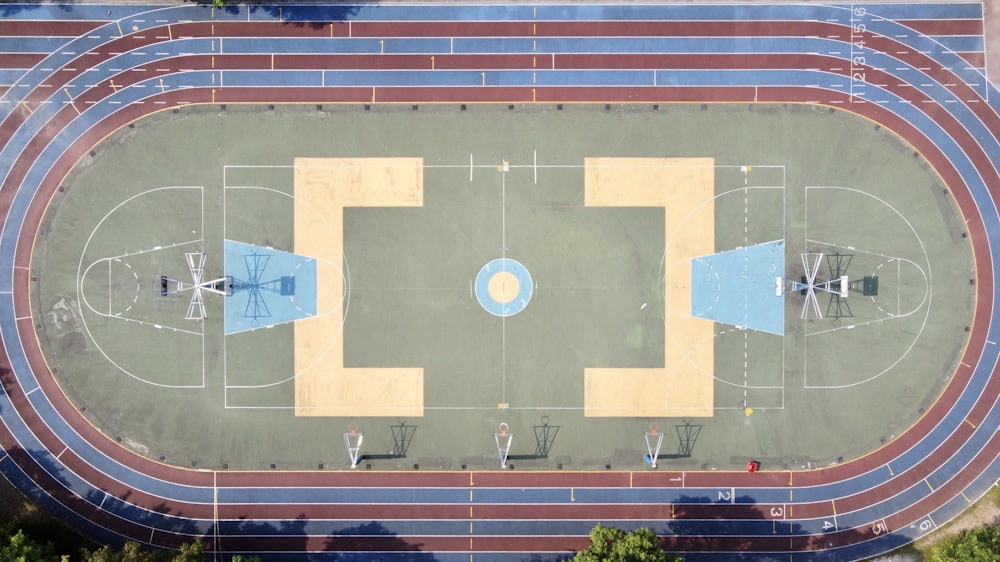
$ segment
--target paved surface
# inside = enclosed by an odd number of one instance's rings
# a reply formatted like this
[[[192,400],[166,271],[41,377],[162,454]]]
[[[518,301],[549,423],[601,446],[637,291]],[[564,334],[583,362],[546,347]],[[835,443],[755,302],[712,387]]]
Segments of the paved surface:
[[[996,94],[981,81],[982,47],[941,20],[978,21],[981,4],[885,4],[864,11],[797,5],[739,7],[698,5],[683,8],[686,19],[714,21],[726,14],[738,23],[705,25],[704,36],[731,37],[734,24],[753,42],[713,40],[725,52],[692,58],[691,53],[614,53],[615,43],[601,40],[624,33],[622,26],[600,23],[628,11],[632,19],[655,20],[657,8],[554,7],[539,20],[580,20],[572,50],[590,43],[596,52],[567,56],[577,68],[545,74],[551,81],[537,86],[529,69],[537,13],[527,7],[420,8],[428,39],[412,52],[378,60],[383,44],[374,38],[356,42],[372,64],[391,63],[385,73],[331,74],[341,87],[315,86],[327,73],[296,77],[269,73],[270,53],[223,54],[211,49],[222,44],[251,51],[264,44],[237,37],[354,32],[350,24],[287,26],[261,21],[292,16],[323,21],[336,17],[400,20],[417,17],[417,9],[395,8],[271,11],[221,13],[185,6],[101,23],[104,6],[35,12],[66,23],[46,23],[35,31],[40,37],[63,25],[77,40],[56,50],[3,95],[0,205],[6,217],[0,248],[0,322],[6,353],[0,439],[6,451],[0,470],[35,498],[102,540],[131,538],[163,546],[204,535],[218,552],[258,552],[276,560],[306,550],[342,558],[343,551],[380,552],[383,558],[440,560],[554,558],[587,545],[586,531],[595,520],[627,527],[647,524],[661,533],[670,549],[689,551],[688,560],[760,558],[856,559],[884,552],[933,530],[983,494],[997,480],[1000,413],[991,397],[997,395],[994,275],[991,241],[1000,230],[1000,220],[988,187],[999,183]],[[937,170],[966,217],[976,259],[977,312],[960,366],[940,399],[911,430],[865,458],[827,469],[757,473],[604,471],[591,473],[455,472],[394,474],[371,472],[241,473],[181,470],[136,457],[101,436],[61,397],[38,351],[28,304],[31,235],[59,181],[97,139],[160,105],[282,101],[370,103],[376,101],[422,102],[447,100],[540,102],[593,101],[663,102],[668,101],[805,102],[849,109],[899,133]],[[458,59],[465,68],[414,87],[420,73],[394,71],[423,59],[428,49],[448,49],[448,36],[475,36],[476,49],[499,51]],[[412,38],[413,26],[380,25],[380,37]],[[514,22],[502,30],[478,24],[452,25],[455,19]],[[661,68],[677,68],[678,83],[653,82]],[[865,39],[864,62],[849,55],[858,33]],[[132,74],[106,64],[127,51]],[[212,82],[236,68],[257,70],[225,83]],[[481,68],[496,68],[502,63],[516,72],[488,72],[488,88]],[[300,57],[318,68],[335,68],[321,58]],[[621,72],[623,59],[648,72]],[[897,19],[921,28],[923,35],[906,32]],[[79,52],[89,52],[86,65],[74,64]],[[29,24],[3,34],[29,34]],[[509,36],[497,45],[485,37]],[[210,17],[233,21],[195,22]]]

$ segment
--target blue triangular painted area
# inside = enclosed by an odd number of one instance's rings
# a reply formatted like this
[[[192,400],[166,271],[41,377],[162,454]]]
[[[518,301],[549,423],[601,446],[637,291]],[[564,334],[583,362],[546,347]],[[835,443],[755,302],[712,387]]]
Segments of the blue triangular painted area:
[[[317,266],[314,258],[255,245],[225,240],[225,273],[233,278],[233,294],[227,297],[225,303],[225,334],[231,334],[285,323],[317,315]]]
[[[784,276],[784,251],[783,240],[728,251],[692,259],[692,316],[736,326],[780,335],[784,334],[784,298],[776,293],[775,284],[776,278]]]

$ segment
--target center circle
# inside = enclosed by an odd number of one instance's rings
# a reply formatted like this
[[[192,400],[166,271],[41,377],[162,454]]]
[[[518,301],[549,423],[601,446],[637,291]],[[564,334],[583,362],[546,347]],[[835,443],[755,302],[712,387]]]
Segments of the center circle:
[[[525,267],[518,261],[507,258],[499,258],[491,261],[482,267],[475,280],[475,296],[480,305],[488,312],[496,316],[504,317],[511,316],[520,312],[526,307],[532,296],[533,290],[533,282],[531,276]]]
[[[506,304],[512,301],[517,297],[520,288],[520,284],[517,278],[513,273],[506,271],[501,271],[496,273],[490,278],[488,286],[488,291],[491,298],[500,303]]]

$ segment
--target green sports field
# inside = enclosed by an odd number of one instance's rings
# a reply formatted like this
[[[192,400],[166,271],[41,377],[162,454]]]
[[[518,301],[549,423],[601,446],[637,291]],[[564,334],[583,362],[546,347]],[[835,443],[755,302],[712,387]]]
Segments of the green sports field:
[[[212,105],[155,114],[115,133],[82,160],[54,197],[34,245],[32,299],[40,341],[64,391],[104,433],[140,454],[179,466],[304,469],[349,467],[343,434],[352,422],[365,434],[362,453],[374,469],[498,468],[495,433],[502,422],[515,434],[508,461],[520,468],[640,468],[651,422],[666,436],[661,453],[674,468],[737,468],[753,457],[769,468],[822,466],[863,455],[903,432],[936,399],[963,348],[973,309],[971,244],[963,237],[964,221],[933,169],[890,132],[848,113],[797,105],[515,106],[241,106]],[[712,244],[716,253],[782,240],[785,279],[800,280],[803,252],[842,256],[851,278],[879,277],[878,296],[849,295],[849,311],[832,314],[827,293],[817,295],[824,319],[800,320],[804,298],[798,291],[771,297],[785,306],[783,336],[716,321],[710,331],[711,369],[703,374],[711,393],[711,416],[585,416],[584,371],[589,368],[666,369],[664,351],[676,337],[664,323],[664,294],[671,295],[664,231],[671,230],[661,206],[585,206],[586,160],[596,158],[713,158]],[[328,339],[342,349],[345,377],[375,369],[422,368],[422,415],[296,416],[296,333],[312,318],[288,318],[226,335],[234,297],[204,294],[205,319],[188,321],[189,293],[161,296],[160,276],[189,277],[185,253],[204,253],[207,277],[244,274],[224,258],[229,240],[262,248],[277,260],[305,242],[296,238],[296,158],[421,158],[422,205],[343,207],[341,272],[344,298],[334,310],[339,326]],[[521,312],[504,318],[486,311],[477,298],[474,283],[483,265],[502,256],[515,259],[531,271],[532,296]],[[830,276],[826,257],[819,277]]]

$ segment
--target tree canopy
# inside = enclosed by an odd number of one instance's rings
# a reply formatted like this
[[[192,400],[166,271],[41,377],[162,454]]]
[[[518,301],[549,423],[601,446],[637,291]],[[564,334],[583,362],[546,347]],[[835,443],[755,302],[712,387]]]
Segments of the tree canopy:
[[[0,548],[0,562],[59,562],[61,557],[56,552],[52,544],[48,542],[39,542],[26,535],[21,529],[9,536],[6,542]]]
[[[943,541],[931,548],[929,555],[925,558],[930,562],[1000,562],[1000,527],[994,526],[987,526],[961,533]]]
[[[592,545],[586,550],[578,552],[574,558],[574,562],[682,562],[682,557],[666,553],[660,545],[659,539],[654,532],[646,528],[640,528],[630,533],[614,527],[606,527],[599,523],[592,530],[590,534]]]

